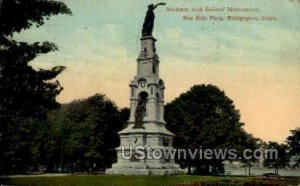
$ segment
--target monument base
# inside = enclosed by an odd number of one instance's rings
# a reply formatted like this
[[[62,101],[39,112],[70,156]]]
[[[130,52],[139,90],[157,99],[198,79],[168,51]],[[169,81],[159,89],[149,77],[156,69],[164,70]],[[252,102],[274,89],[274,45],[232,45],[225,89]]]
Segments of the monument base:
[[[106,170],[106,174],[111,175],[157,175],[164,176],[175,175],[182,174],[185,172],[181,169],[135,169],[131,168],[131,169],[126,168],[122,169],[123,168],[116,169],[112,168]]]
[[[123,130],[119,132],[120,138],[120,146],[116,148],[117,154],[117,163],[113,164],[111,168],[106,170],[106,174],[129,175],[168,175],[183,174],[184,172],[171,156],[163,156],[163,150],[169,150],[170,154],[174,150],[172,147],[172,140],[173,134],[166,130],[163,124],[152,122],[154,123],[147,123],[144,129],[139,128],[135,130],[132,123],[128,125],[128,127]],[[143,159],[139,159],[137,155],[141,153],[143,151],[145,156]],[[161,152],[161,155],[154,159],[155,151]],[[146,148],[143,150],[138,151],[140,152],[135,151],[135,147]],[[144,150],[148,147],[151,149],[149,152]]]

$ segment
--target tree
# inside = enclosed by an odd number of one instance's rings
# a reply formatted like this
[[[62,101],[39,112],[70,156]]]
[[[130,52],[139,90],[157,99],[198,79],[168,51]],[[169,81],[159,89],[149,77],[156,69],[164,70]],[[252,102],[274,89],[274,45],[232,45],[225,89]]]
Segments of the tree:
[[[273,168],[276,175],[277,173],[278,175],[278,170],[281,169],[283,169],[290,166],[289,164],[290,158],[288,152],[288,146],[284,144],[279,144],[276,142],[269,142],[266,147],[266,149],[272,149],[276,150],[277,154],[277,157],[274,157],[274,154],[270,154],[270,153],[265,154],[265,158],[263,162],[263,165],[268,168]]]
[[[255,150],[260,148],[261,146],[262,141],[260,139],[256,138],[254,138],[252,134],[249,134],[245,131],[243,131],[241,137],[241,147],[242,145],[244,149],[252,150],[250,151],[252,152],[256,151]],[[252,156],[248,157],[243,157],[245,156],[241,155],[241,162],[244,164],[245,168],[245,174],[251,175],[251,171],[252,163],[258,162],[258,161],[257,157]],[[247,169],[248,167],[248,171]]]
[[[46,116],[47,110],[59,108],[59,105],[54,98],[63,90],[58,81],[51,81],[65,69],[61,66],[54,67],[49,70],[41,69],[37,70],[30,66],[29,62],[33,60],[37,55],[46,53],[59,49],[56,45],[50,42],[38,42],[32,43],[20,42],[13,40],[13,34],[22,30],[27,29],[34,25],[39,26],[44,25],[44,20],[53,15],[61,14],[71,14],[70,10],[64,3],[51,0],[2,0],[0,6],[0,99],[0,145],[1,149],[0,156],[0,172],[8,172],[19,160],[17,159],[23,159],[27,154],[23,151],[29,148],[27,143],[20,146],[14,144],[20,144],[15,140],[19,140],[19,142],[26,141],[27,136],[22,134],[30,118],[42,118]]]
[[[129,110],[125,108],[120,110],[116,106],[113,102],[101,94],[97,94],[88,98],[80,100],[76,100],[68,104],[63,105],[61,109],[51,112],[46,123],[41,124],[44,128],[40,130],[36,140],[36,146],[38,147],[40,156],[39,158],[42,165],[46,166],[49,173],[60,169],[63,171],[79,171],[102,170],[111,166],[112,163],[116,161],[116,157],[115,148],[120,144],[118,133],[124,126],[129,116]]]
[[[174,148],[195,149],[199,149],[200,146],[203,149],[223,149],[234,148],[242,150],[244,147],[241,145],[243,133],[242,125],[244,124],[240,122],[240,115],[238,110],[236,110],[232,100],[227,97],[224,92],[217,87],[212,85],[195,85],[188,91],[166,105],[165,110],[165,117],[167,124],[167,128],[175,134],[174,141]],[[224,159],[215,158],[211,160],[207,160],[196,158],[195,159],[179,160],[178,161],[182,166],[187,167],[190,174],[193,167],[195,169],[194,173],[203,174],[220,174],[224,170],[223,163]]]
[[[296,128],[295,130],[291,130],[291,136],[288,136],[287,139],[287,143],[290,149],[290,155],[293,156],[295,162],[293,166],[295,168],[300,166],[300,128]]]

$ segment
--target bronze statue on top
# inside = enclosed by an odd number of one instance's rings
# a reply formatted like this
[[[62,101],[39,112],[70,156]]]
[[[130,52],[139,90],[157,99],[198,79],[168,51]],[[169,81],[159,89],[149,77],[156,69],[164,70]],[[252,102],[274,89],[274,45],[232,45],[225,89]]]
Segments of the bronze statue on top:
[[[159,6],[160,5],[166,5],[166,3],[162,3],[164,2],[160,3],[159,3],[155,5],[153,4],[148,5],[148,10],[145,17],[143,25],[142,33],[142,37],[148,36],[152,36],[153,26],[154,28],[154,22],[155,16],[153,10]]]

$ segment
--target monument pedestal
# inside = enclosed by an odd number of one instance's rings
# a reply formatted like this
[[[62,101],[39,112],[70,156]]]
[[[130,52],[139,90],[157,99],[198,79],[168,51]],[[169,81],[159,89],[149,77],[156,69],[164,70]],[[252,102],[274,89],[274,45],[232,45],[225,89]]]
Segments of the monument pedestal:
[[[146,123],[144,129],[133,129],[134,124],[129,124],[127,128],[119,132],[120,138],[121,140],[120,147],[116,148],[118,160],[117,163],[113,164],[112,168],[106,170],[106,174],[133,175],[170,175],[179,174],[183,173],[179,166],[180,165],[175,164],[174,158],[175,156],[174,150],[172,147],[172,140],[173,134],[166,130],[164,124],[154,123]]]

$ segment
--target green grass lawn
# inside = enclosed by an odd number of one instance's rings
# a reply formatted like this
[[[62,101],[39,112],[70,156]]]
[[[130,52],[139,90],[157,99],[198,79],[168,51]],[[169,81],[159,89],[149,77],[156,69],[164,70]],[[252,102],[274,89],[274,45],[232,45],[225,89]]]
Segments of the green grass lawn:
[[[232,177],[228,178],[218,177],[192,176],[183,175],[177,176],[116,176],[94,175],[89,176],[85,175],[83,176],[73,176],[51,177],[20,177],[4,178],[0,179],[0,183],[5,184],[17,186],[175,186],[179,184],[190,183],[221,181],[231,180],[232,181],[242,182],[252,180],[255,178],[237,177]],[[269,182],[274,182],[273,180]]]

